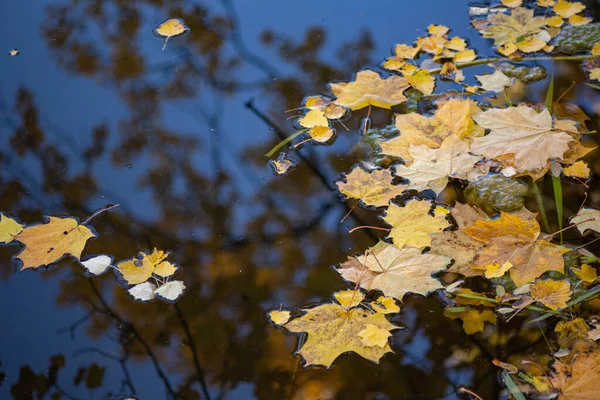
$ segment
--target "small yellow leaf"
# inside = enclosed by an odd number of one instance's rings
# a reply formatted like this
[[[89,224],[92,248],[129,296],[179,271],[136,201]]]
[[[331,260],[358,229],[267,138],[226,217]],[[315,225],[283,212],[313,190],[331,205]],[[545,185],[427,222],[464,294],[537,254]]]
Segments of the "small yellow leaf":
[[[430,74],[428,70],[422,70],[417,68],[412,65],[406,65],[402,71],[404,76],[410,85],[424,94],[431,94],[435,87],[435,77]]]
[[[574,15],[568,18],[568,20],[571,25],[576,26],[581,26],[589,24],[593,20],[592,18],[578,15]]]
[[[12,57],[16,56],[21,52],[17,49],[13,49],[9,51],[9,55]]]
[[[162,277],[167,277],[171,276],[176,272],[177,268],[178,267],[168,261],[164,261],[155,266],[154,273],[155,274]]]
[[[587,264],[582,264],[580,269],[572,269],[573,271],[583,282],[588,283],[594,283],[597,279],[598,278],[596,269],[593,267]]]
[[[469,49],[471,50],[467,50],[461,51],[455,54],[453,58],[453,62],[458,63],[468,62],[472,61],[477,58],[476,57],[474,50]]]
[[[390,332],[387,330],[374,325],[369,324],[361,331],[357,334],[362,338],[362,345],[369,347],[373,347],[377,346],[382,348],[388,344],[388,338],[392,336]]]
[[[178,18],[174,18],[165,21],[157,26],[153,31],[155,35],[165,38],[164,39],[163,51],[166,46],[168,41],[172,37],[180,36],[189,32],[189,28],[185,24],[183,20]]]
[[[311,109],[308,113],[298,120],[299,125],[305,128],[312,128],[318,126],[328,127],[329,123],[322,110],[316,109]]]
[[[505,6],[511,8],[513,8],[521,6],[522,2],[522,0],[501,0],[501,3]]]
[[[173,275],[177,269],[177,267],[168,261],[164,261],[169,254],[155,248],[149,256],[142,252],[140,253],[140,258],[135,258],[119,262],[116,266],[117,269],[121,274],[124,280],[129,284],[133,285],[142,283],[149,279],[153,273],[162,277],[167,277]]]
[[[49,217],[48,223],[41,224],[27,227],[21,232],[15,236],[15,240],[22,242],[26,246],[21,253],[17,256],[23,263],[21,270],[48,265],[58,260],[68,253],[79,260],[86,243],[89,239],[97,235],[85,225],[80,225],[75,218],[65,218]]]
[[[13,219],[5,216],[0,212],[0,243],[9,243],[13,241],[16,235],[22,231],[24,226]]]
[[[535,36],[529,36],[522,40],[516,43],[517,48],[521,51],[527,53],[536,52],[542,50],[546,46],[547,42],[542,40]]]
[[[537,0],[537,5],[541,7],[550,7],[554,5],[555,4],[555,0]]]
[[[364,299],[364,295],[358,290],[345,290],[347,291],[342,291],[334,293],[334,297],[341,306],[347,309],[352,308],[358,305]]]
[[[447,42],[446,41],[445,47],[448,49],[456,51],[462,51],[466,50],[467,44],[465,40],[459,37],[453,37],[452,39]]]
[[[500,265],[500,264],[496,262],[486,267],[485,274],[484,274],[486,278],[490,279],[491,278],[498,278],[503,276],[509,269],[513,267],[513,264],[508,261],[507,261]]]
[[[330,89],[337,98],[334,102],[338,105],[356,110],[369,106],[369,105],[388,109],[395,105],[400,104],[407,99],[402,93],[410,86],[406,79],[399,76],[392,76],[386,79],[382,79],[378,73],[370,70],[366,70],[356,73],[356,79],[352,82],[330,83]]]
[[[395,48],[395,55],[400,58],[403,59],[412,59],[417,55],[420,50],[420,46],[415,46],[415,47],[403,44],[398,44]]]
[[[289,321],[291,314],[289,311],[282,311],[274,310],[276,311],[271,311],[269,314],[271,321],[277,325],[283,325]]]
[[[591,70],[590,71],[590,79],[599,80],[600,80],[600,68],[595,68]]]
[[[563,169],[563,173],[569,177],[582,178],[584,179],[589,177],[591,171],[587,164],[583,161],[578,161],[570,166]]]
[[[360,200],[367,205],[372,205],[378,207],[387,206],[392,199],[400,195],[407,189],[407,185],[392,185],[393,176],[390,170],[383,169],[381,170],[375,170],[369,173],[357,166],[350,173],[346,175],[346,183],[342,182],[336,182],[337,186],[341,193],[345,195],[349,198]]]
[[[538,281],[530,287],[530,293],[532,298],[553,310],[557,310],[561,308],[566,308],[568,300],[573,293],[570,289],[570,285],[568,281],[558,281],[549,279]]]
[[[498,52],[506,56],[508,56],[514,53],[518,50],[517,46],[513,43],[507,43],[497,47]]]
[[[403,59],[396,56],[394,56],[386,59],[382,66],[385,69],[395,71],[401,71],[402,68],[406,65],[406,61]]]
[[[335,131],[327,126],[315,126],[308,131],[309,136],[316,142],[321,143],[326,143],[330,141],[335,135]]]
[[[560,16],[564,18],[569,18],[574,15],[584,10],[586,6],[580,2],[571,2],[560,0],[553,6],[554,12]]]
[[[592,48],[591,52],[594,57],[600,57],[600,43],[596,43]]]
[[[477,93],[479,89],[479,87],[477,86],[466,86],[465,89],[468,93]]]
[[[440,25],[435,25],[433,24],[428,27],[428,31],[431,35],[438,36],[442,36],[448,33],[449,29],[448,27]]]
[[[377,312],[385,314],[396,313],[400,312],[400,307],[396,303],[394,297],[387,297],[381,296],[374,302],[370,303],[371,307]]]
[[[557,15],[552,17],[546,18],[546,24],[552,27],[561,27],[564,23],[564,22],[563,18]]]

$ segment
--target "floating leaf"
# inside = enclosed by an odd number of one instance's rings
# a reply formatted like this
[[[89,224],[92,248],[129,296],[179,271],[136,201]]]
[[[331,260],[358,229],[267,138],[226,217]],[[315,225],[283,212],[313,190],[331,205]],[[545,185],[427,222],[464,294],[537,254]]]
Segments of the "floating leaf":
[[[155,296],[163,299],[172,302],[178,299],[183,293],[186,287],[182,281],[172,281],[159,286],[154,292]]]
[[[531,297],[535,300],[541,303],[552,310],[556,310],[567,307],[567,302],[573,293],[570,289],[570,285],[568,281],[559,281],[548,279],[550,280],[541,280],[532,285],[530,289]]]
[[[573,399],[582,400],[597,400],[600,389],[600,354],[596,352],[590,352],[588,353],[582,353],[573,358],[570,364],[563,363],[562,361],[555,361],[553,365],[554,372],[551,374],[550,379],[553,387],[561,392],[559,400],[569,400]]]
[[[508,43],[517,43],[519,39],[538,33],[546,24],[544,17],[540,17],[534,16],[534,10],[521,7],[518,7],[511,10],[511,14],[497,13],[488,15],[488,25],[480,31],[484,37],[493,38],[495,45],[502,45]]]
[[[121,274],[124,280],[129,284],[137,284],[142,283],[149,279],[154,274],[163,277],[167,277],[173,275],[178,267],[169,262],[163,260],[169,255],[163,251],[155,249],[149,256],[142,252],[141,251],[139,258],[136,258],[119,262],[116,266],[117,269]]]
[[[5,216],[0,212],[0,243],[8,243],[12,242],[19,233],[23,230],[24,226],[13,219]]]
[[[593,231],[600,232],[600,211],[595,209],[587,208],[582,208],[571,220],[571,224],[576,224],[579,231],[582,235],[588,229]]]
[[[389,236],[393,241],[396,246],[400,248],[406,245],[421,248],[431,245],[431,235],[439,233],[449,225],[445,218],[445,213],[441,212],[436,209],[436,216],[428,215],[432,205],[431,201],[411,200],[404,207],[400,207],[393,204],[389,206],[384,221],[392,226]]]
[[[370,70],[357,72],[354,82],[350,82],[330,83],[330,89],[337,97],[334,103],[340,106],[346,107],[352,110],[357,110],[369,106],[369,105],[388,109],[395,105],[400,104],[407,99],[402,93],[409,87],[408,80],[399,76],[392,76],[386,79],[382,79],[378,73]]]
[[[385,314],[396,313],[400,312],[400,307],[396,303],[395,299],[393,297],[389,297],[379,296],[375,302],[370,303],[371,307],[377,312]]]
[[[183,20],[178,18],[172,18],[174,19],[169,19],[158,25],[152,32],[157,36],[164,38],[164,42],[162,50],[164,50],[170,38],[180,36],[188,33],[190,29],[186,26]]]
[[[155,285],[149,282],[145,282],[131,287],[128,291],[134,299],[144,302],[152,300],[155,296],[154,293],[156,289]]]
[[[479,75],[474,75],[479,81],[483,89],[487,91],[492,91],[498,93],[503,91],[507,87],[513,84],[514,79],[508,77],[503,73],[499,70],[496,70],[493,74]]]
[[[362,301],[364,299],[364,295],[360,291],[356,290],[345,290],[347,291],[342,291],[334,293],[334,297],[339,304],[343,307],[347,309],[355,307],[359,305]]]
[[[80,225],[76,219],[72,218],[65,218],[49,217],[47,223],[27,227],[22,232],[15,236],[15,240],[22,242],[26,246],[21,253],[16,256],[23,262],[21,270],[48,265],[57,261],[67,254],[72,255],[75,259],[79,260],[88,239],[97,236],[91,229],[84,225]]]
[[[389,201],[400,195],[408,187],[405,185],[392,185],[392,181],[393,177],[390,171],[385,169],[379,170],[375,170],[370,173],[366,172],[360,167],[356,165],[346,177],[346,183],[340,182],[336,183],[341,193],[345,195],[350,199],[356,199],[363,202],[367,205],[371,205],[377,207],[388,206]]]
[[[425,295],[444,286],[430,275],[434,273],[445,269],[450,262],[448,257],[428,253],[423,255],[419,249],[408,247],[399,248],[383,242],[372,249],[369,254],[351,258],[347,262],[343,263],[337,271],[343,278],[351,282],[357,283],[366,290],[381,290],[385,296],[391,296],[401,300],[406,293],[415,293]]]
[[[16,56],[21,52],[17,49],[13,49],[9,51],[9,55],[12,57]]]
[[[580,2],[572,2],[560,0],[553,6],[553,11],[557,14],[563,18],[569,18],[582,11],[585,10],[586,6]]]
[[[286,152],[282,152],[276,160],[270,160],[269,165],[274,174],[279,175],[283,175],[287,174],[291,172],[297,168],[297,163],[289,158]]]
[[[588,178],[591,172],[587,164],[583,161],[578,161],[572,165],[568,167],[564,168],[562,172],[567,176],[572,177],[586,179]]]
[[[288,322],[291,317],[291,313],[288,311],[280,311],[276,310],[269,313],[269,317],[274,324],[279,325],[283,325]]]
[[[99,255],[80,262],[83,267],[90,273],[97,276],[103,274],[110,267],[113,262],[113,258],[107,255]]]
[[[329,369],[335,360],[343,353],[352,351],[367,359],[377,363],[383,355],[392,351],[387,341],[383,347],[377,346],[364,346],[362,337],[358,335],[370,325],[389,332],[399,328],[387,321],[384,314],[371,312],[362,308],[352,308],[348,310],[335,303],[328,303],[313,308],[304,310],[306,314],[287,323],[283,326],[291,332],[306,332],[308,337],[297,353],[301,355],[306,362],[305,366],[316,365],[322,365]]]

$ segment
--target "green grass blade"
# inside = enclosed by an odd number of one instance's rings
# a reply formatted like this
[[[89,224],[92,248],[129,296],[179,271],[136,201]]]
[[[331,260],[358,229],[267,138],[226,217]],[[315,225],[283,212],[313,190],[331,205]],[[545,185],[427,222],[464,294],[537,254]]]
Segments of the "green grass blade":
[[[600,90],[600,86],[590,83],[584,83],[584,85],[591,87],[595,89]]]
[[[556,177],[557,176],[552,176],[552,180],[555,202],[559,229],[563,229],[563,201],[562,186],[560,176]],[[564,233],[560,232],[560,243],[564,242],[563,241],[563,234]]]
[[[504,382],[511,393],[515,399],[516,400],[526,400],[526,399],[513,380],[507,372],[506,371],[503,373],[504,377]]]
[[[536,200],[540,214],[541,214],[544,230],[548,233],[550,233],[550,229],[544,205],[542,199],[540,190],[535,181],[534,181],[531,188],[534,196]]]
[[[586,293],[581,295],[574,299],[566,303],[570,307],[588,299],[597,294],[600,293],[600,286],[597,286],[597,287],[591,290]]]
[[[545,104],[546,107],[551,114],[552,112],[553,101],[554,93],[554,74],[552,74],[546,95]]]
[[[466,293],[455,293],[456,296],[461,297],[473,299],[490,302],[496,304],[497,304],[497,301],[495,299],[484,297],[486,296],[479,296]]]
[[[285,139],[283,140],[270,150],[266,155],[266,157],[270,157],[276,152],[288,143],[301,134],[307,131],[307,129],[303,129],[294,133]]]

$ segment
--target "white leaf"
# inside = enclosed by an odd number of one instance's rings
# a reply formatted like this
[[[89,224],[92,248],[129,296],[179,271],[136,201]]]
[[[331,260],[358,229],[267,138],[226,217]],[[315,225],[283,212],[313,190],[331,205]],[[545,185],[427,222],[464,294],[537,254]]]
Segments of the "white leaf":
[[[500,71],[496,70],[493,74],[478,75],[474,75],[480,82],[483,89],[487,91],[492,91],[498,93],[503,91],[505,87],[510,86],[514,81],[514,79],[508,77]]]
[[[154,294],[156,287],[155,285],[149,282],[145,282],[132,287],[127,291],[137,300],[144,301],[148,301],[154,299]]]
[[[166,300],[174,301],[182,295],[185,289],[185,284],[181,281],[174,281],[164,284],[154,291],[154,294]]]
[[[100,275],[104,273],[112,263],[112,257],[105,255],[100,255],[95,257],[94,257],[81,262],[84,268],[90,273],[94,275]]]

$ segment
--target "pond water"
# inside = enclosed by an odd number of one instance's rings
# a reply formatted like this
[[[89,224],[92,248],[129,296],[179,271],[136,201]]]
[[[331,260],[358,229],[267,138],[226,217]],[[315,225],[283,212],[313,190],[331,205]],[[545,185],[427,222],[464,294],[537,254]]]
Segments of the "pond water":
[[[334,291],[350,288],[331,267],[375,244],[382,232],[364,229],[348,234],[357,225],[382,225],[377,212],[358,208],[341,224],[348,207],[331,184],[362,158],[357,145],[365,109],[344,122],[351,131],[341,133],[332,146],[304,146],[296,171],[280,177],[272,173],[264,154],[295,128],[286,111],[297,108],[307,94],[323,93],[328,81],[349,81],[357,70],[376,67],[395,43],[411,43],[433,23],[448,26],[482,56],[495,54],[490,42],[471,27],[467,1],[422,0],[418,2],[308,1],[301,2],[225,0],[193,1],[32,0],[0,3],[0,50],[4,52],[0,80],[0,210],[26,223],[39,223],[44,215],[73,216],[83,221],[97,210],[118,203],[119,207],[95,217],[92,224],[99,236],[86,245],[84,255],[109,254],[120,261],[157,248],[171,253],[170,260],[181,266],[176,278],[185,282],[186,292],[176,303],[134,301],[112,273],[90,278],[79,264],[68,257],[50,267],[20,271],[20,263],[12,258],[21,248],[13,243],[0,248],[0,398],[122,399],[132,396],[141,399],[179,398],[184,399],[325,399],[470,398],[457,390],[466,386],[486,400],[507,395],[492,360],[523,359],[544,363],[550,353],[544,332],[551,336],[554,325],[498,322],[483,334],[466,335],[459,320],[446,318],[439,296],[405,295],[402,312],[390,320],[406,329],[394,331],[391,350],[377,365],[350,353],[339,358],[331,369],[302,367],[300,357],[293,355],[298,338],[272,325],[266,313],[274,308],[298,309],[329,300]],[[593,177],[586,187],[572,182],[563,183],[564,215],[573,216],[585,199],[587,207],[600,207],[600,186]],[[563,99],[581,107],[590,118],[587,128],[598,130],[598,91],[578,84]],[[577,63],[557,62],[540,63],[554,75],[557,97],[575,81],[587,79]],[[190,29],[186,36],[170,38],[166,46],[152,31],[168,18],[182,18]],[[511,101],[543,103],[548,80],[510,91]],[[558,230],[552,186],[548,176],[541,185],[552,232]],[[389,125],[392,113],[378,109],[371,116],[373,126]],[[586,159],[592,171],[600,171],[598,155]],[[583,244],[576,232],[567,231],[564,238]],[[537,210],[535,199],[529,196],[525,204]],[[599,305],[591,303],[587,316],[594,314]],[[447,194],[440,201],[449,203],[455,199]],[[598,7],[589,9],[588,15],[600,14]]]

